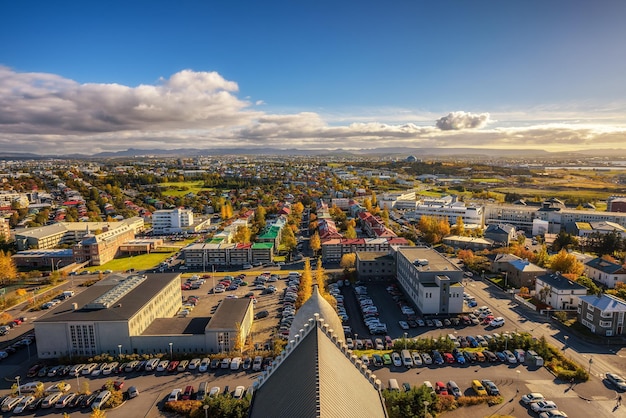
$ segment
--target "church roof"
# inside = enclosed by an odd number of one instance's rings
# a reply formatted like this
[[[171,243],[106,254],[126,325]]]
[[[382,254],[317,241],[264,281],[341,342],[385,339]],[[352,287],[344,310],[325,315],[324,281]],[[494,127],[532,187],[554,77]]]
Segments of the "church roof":
[[[330,329],[323,319],[316,314],[290,342],[276,360],[270,369],[263,373],[255,384],[255,390],[249,414],[250,418],[262,417],[291,418],[363,416],[362,417],[388,417],[380,390],[381,384],[374,374],[364,365]]]
[[[318,313],[335,333],[340,340],[345,341],[345,335],[343,329],[343,325],[335,310],[329,302],[325,300],[319,292],[318,286],[314,284],[312,295],[297,311],[290,329],[289,340],[292,340],[295,336],[306,323]]]

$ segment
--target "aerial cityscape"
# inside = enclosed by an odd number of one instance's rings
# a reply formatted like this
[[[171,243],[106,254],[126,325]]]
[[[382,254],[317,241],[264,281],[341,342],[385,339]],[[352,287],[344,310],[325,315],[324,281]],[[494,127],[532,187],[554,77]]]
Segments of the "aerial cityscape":
[[[0,409],[2,416],[139,417],[501,417],[620,417],[626,384],[626,86],[625,24],[626,2],[608,0],[600,6],[581,1],[381,2],[163,2],[52,3],[35,0],[0,4],[0,308]]]

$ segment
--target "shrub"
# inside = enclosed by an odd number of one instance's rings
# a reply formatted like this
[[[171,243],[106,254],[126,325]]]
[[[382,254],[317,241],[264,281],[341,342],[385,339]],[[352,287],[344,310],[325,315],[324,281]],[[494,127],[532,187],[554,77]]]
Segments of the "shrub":
[[[179,401],[174,401],[166,402],[164,409],[167,411],[174,412],[181,415],[188,416],[193,412],[191,411],[198,409],[202,407],[202,402],[195,400],[183,400]]]

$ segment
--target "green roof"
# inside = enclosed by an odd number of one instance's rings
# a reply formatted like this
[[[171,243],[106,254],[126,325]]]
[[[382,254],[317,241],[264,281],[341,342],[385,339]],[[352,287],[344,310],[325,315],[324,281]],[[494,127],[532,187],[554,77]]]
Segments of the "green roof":
[[[252,244],[252,249],[269,249],[273,248],[274,243],[256,243]]]

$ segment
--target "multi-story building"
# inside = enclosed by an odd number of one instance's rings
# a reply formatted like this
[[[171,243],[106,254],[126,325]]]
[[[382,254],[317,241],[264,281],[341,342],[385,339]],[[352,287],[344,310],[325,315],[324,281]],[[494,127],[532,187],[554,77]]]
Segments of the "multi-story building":
[[[344,254],[360,252],[380,252],[389,253],[393,246],[404,246],[408,245],[408,241],[404,238],[398,237],[390,238],[357,238],[353,239],[341,238],[325,239],[321,245],[323,262],[339,262]]]
[[[194,216],[192,210],[181,208],[174,208],[176,209],[158,210],[152,214],[152,221],[153,233],[157,235],[162,234],[172,234],[185,232],[188,228],[194,224]]]
[[[408,191],[410,192],[405,192],[385,193],[377,197],[377,202],[380,209],[384,209],[386,208],[389,210],[396,209],[411,210],[415,210],[417,204],[415,191]]]
[[[544,274],[548,271],[526,260],[511,254],[496,254],[491,262],[491,271],[503,273],[505,274],[505,286],[512,286],[516,288],[527,287],[530,289],[534,288],[535,278]]]
[[[13,202],[17,202],[20,208],[27,208],[29,205],[29,201],[27,193],[19,193],[19,192],[0,190],[0,207],[12,207]]]
[[[356,252],[355,266],[359,280],[368,281],[383,281],[395,278],[396,272],[396,265],[394,256],[388,252]]]
[[[460,217],[465,225],[477,225],[481,228],[484,224],[484,206],[466,206],[463,202],[459,202],[452,198],[448,200],[437,199],[439,200],[425,200],[417,205],[414,211],[408,211],[404,214],[404,218],[418,223],[422,216],[426,216],[442,218],[446,218],[450,224],[456,224],[458,218]]]
[[[579,303],[579,299],[587,294],[587,288],[584,286],[566,278],[558,272],[554,273],[549,273],[536,277],[535,286],[535,292],[538,298],[550,306],[557,310],[571,310],[576,309]]]
[[[456,265],[439,253],[431,248],[423,247],[399,247],[396,252],[397,274],[398,282],[403,289],[406,295],[417,307],[422,314],[457,314],[463,312],[463,287],[461,283],[463,278],[463,271]]]
[[[123,224],[112,230],[106,229],[97,234],[88,233],[83,237],[81,241],[72,247],[74,255],[74,261],[79,264],[86,263],[93,266],[102,265],[114,259],[120,252],[120,247],[125,243],[134,240],[136,231],[127,224]]]
[[[144,230],[144,220],[139,217],[134,217],[117,222],[61,222],[38,228],[29,228],[17,230],[15,236],[18,251],[33,249],[47,249],[59,247],[61,245],[73,245],[81,241],[87,233],[98,233],[101,231],[112,231],[118,228],[124,229],[129,228],[136,234]]]
[[[578,321],[593,333],[602,336],[617,336],[625,334],[624,319],[626,315],[626,302],[614,296],[605,294],[595,295],[584,296],[580,297],[577,313],[578,313]]]
[[[185,264],[188,268],[206,271],[214,266],[226,267],[235,266],[242,266],[246,264],[260,263],[265,264],[273,261],[274,249],[273,243],[269,242],[245,243],[238,243],[211,242],[207,243],[193,244],[181,250],[185,260]]]
[[[607,199],[607,211],[612,212],[626,212],[626,196],[612,196]]]
[[[2,240],[6,242],[8,242],[10,238],[10,227],[9,223],[6,219],[2,218],[0,218],[0,240]]]
[[[584,264],[585,274],[588,277],[611,289],[615,288],[617,283],[626,283],[626,269],[622,264],[609,261],[599,257],[588,261]]]

